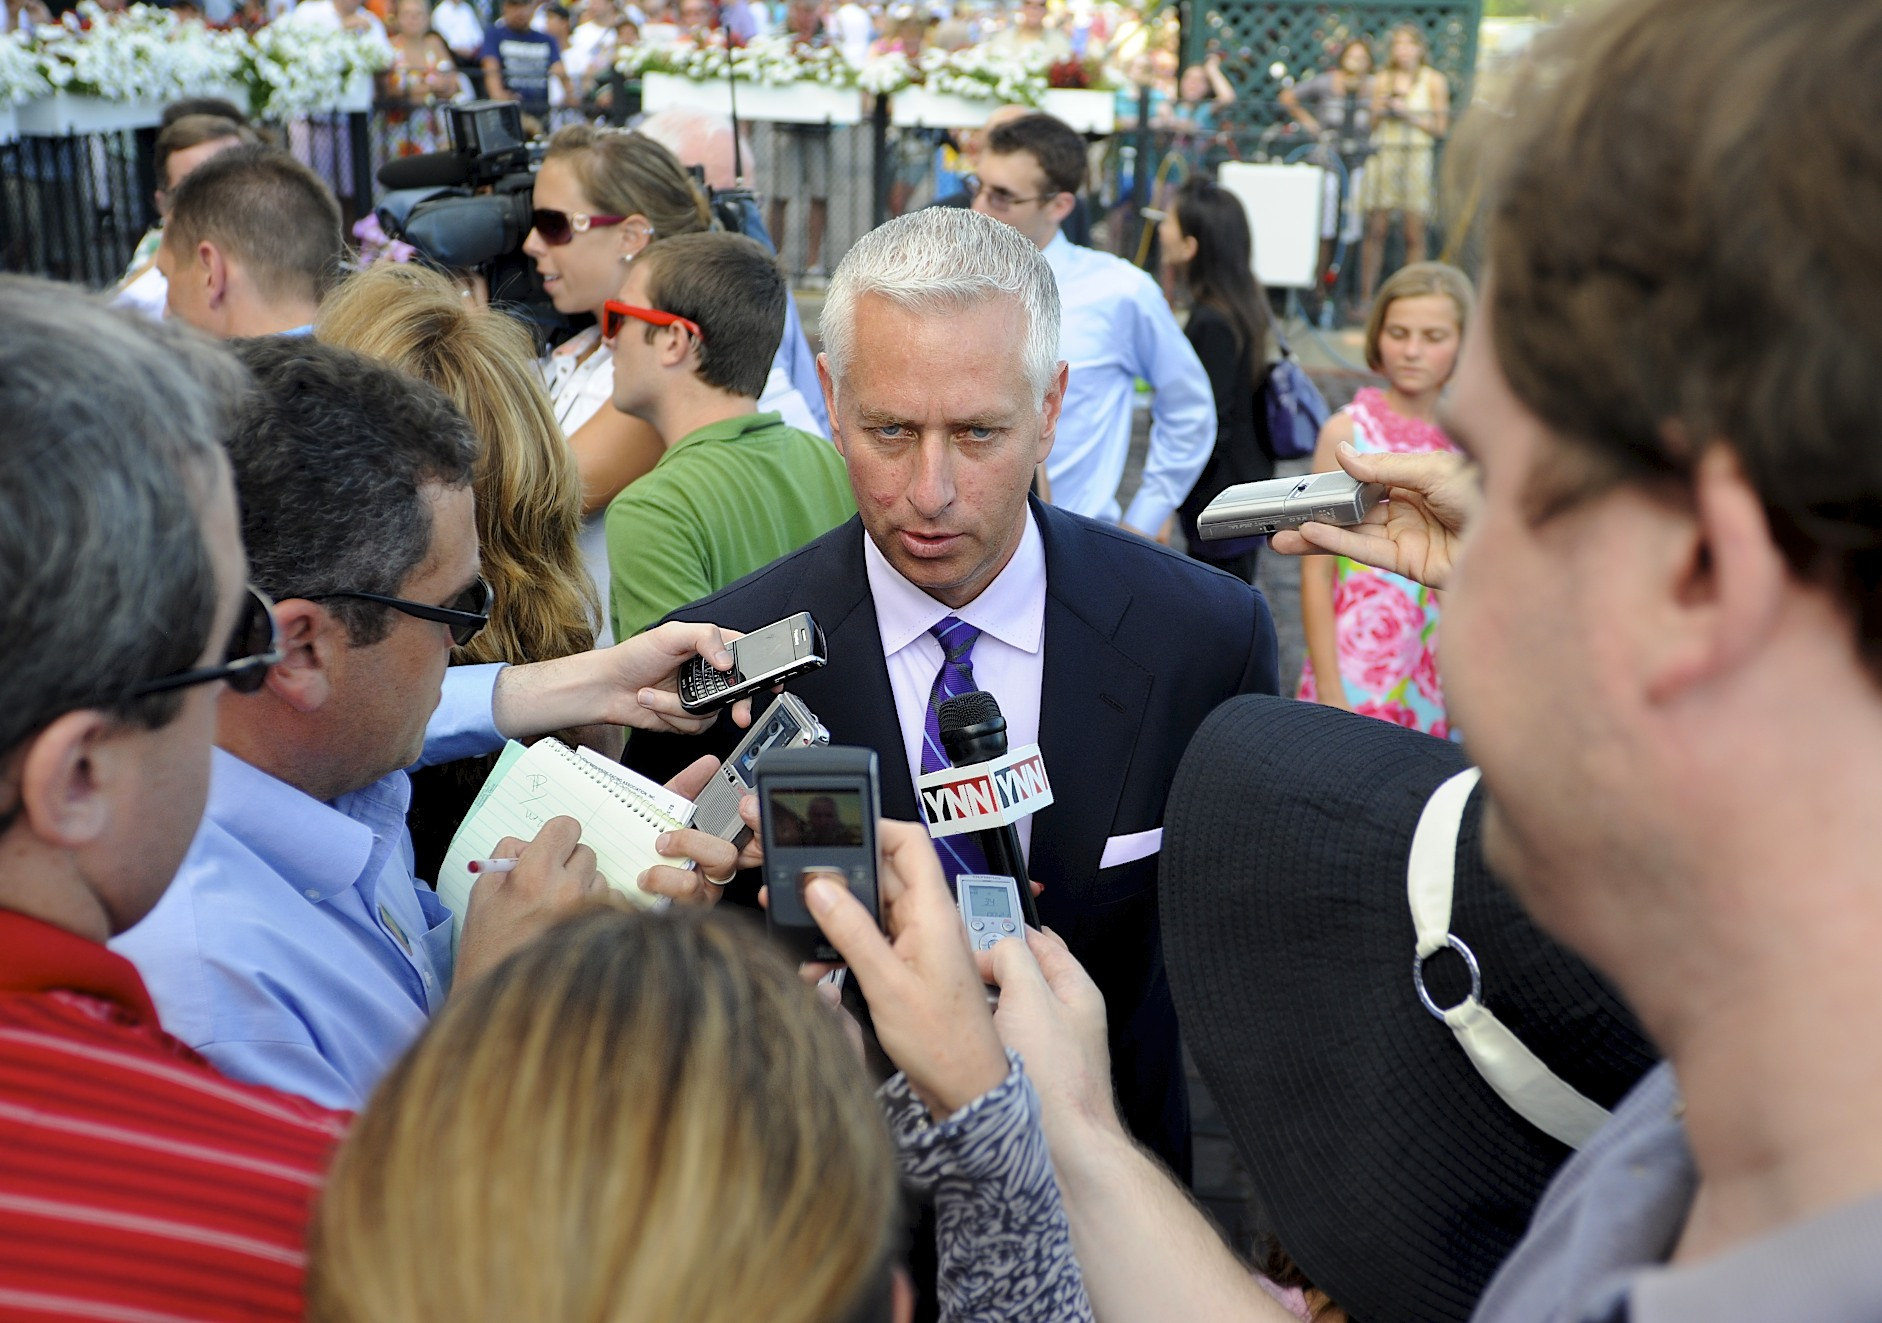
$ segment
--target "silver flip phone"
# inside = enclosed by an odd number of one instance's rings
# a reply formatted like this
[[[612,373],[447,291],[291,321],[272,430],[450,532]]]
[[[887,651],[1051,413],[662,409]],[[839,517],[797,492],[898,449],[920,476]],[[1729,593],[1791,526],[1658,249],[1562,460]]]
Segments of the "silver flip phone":
[[[718,773],[696,799],[693,827],[742,847],[753,833],[740,818],[739,806],[742,796],[756,789],[755,765],[760,755],[772,749],[797,748],[829,744],[829,733],[802,701],[787,693],[779,696],[727,757]]]
[[[1003,938],[1020,936],[1024,921],[1016,880],[1008,876],[963,874],[956,879],[957,903],[968,932],[970,946],[974,951],[989,950]]]
[[[1212,500],[1197,519],[1198,534],[1203,541],[1267,535],[1311,521],[1341,526],[1357,525],[1387,492],[1383,485],[1362,483],[1340,470],[1291,478],[1281,478],[1229,487]]]

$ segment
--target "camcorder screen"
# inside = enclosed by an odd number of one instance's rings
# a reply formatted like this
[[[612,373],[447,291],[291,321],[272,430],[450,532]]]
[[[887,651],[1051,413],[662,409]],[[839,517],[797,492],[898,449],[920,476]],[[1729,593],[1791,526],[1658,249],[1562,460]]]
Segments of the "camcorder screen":
[[[773,842],[778,846],[831,847],[860,847],[864,845],[863,805],[861,792],[829,789],[810,790],[771,790],[768,797]]]
[[[1009,919],[1013,917],[1007,892],[1004,888],[970,884],[970,909],[976,917]]]

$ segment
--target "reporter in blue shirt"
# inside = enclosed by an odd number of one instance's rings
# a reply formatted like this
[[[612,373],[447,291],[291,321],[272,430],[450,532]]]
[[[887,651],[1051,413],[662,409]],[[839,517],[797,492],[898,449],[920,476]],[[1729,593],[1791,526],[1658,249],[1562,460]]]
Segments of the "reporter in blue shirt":
[[[990,129],[981,157],[974,209],[1017,228],[1042,250],[1058,285],[1063,315],[1059,356],[1071,368],[1056,439],[1047,463],[1053,505],[1155,537],[1185,498],[1214,450],[1216,419],[1214,396],[1205,370],[1174,319],[1158,285],[1146,272],[1113,255],[1072,244],[1060,231],[1086,173],[1085,143],[1073,129],[1051,116],[1034,113]],[[1141,377],[1154,389],[1149,447],[1141,483],[1128,509],[1120,512],[1117,496],[1129,450],[1136,382]]]
[[[350,352],[304,340],[269,338],[240,344],[258,387],[242,402],[229,440],[253,582],[275,599],[284,655],[258,693],[222,697],[208,811],[174,884],[148,917],[113,944],[140,969],[168,1029],[233,1077],[298,1092],[330,1106],[355,1108],[448,996],[601,884],[574,819],[552,818],[531,843],[514,842],[518,868],[480,883],[455,954],[448,911],[413,873],[405,822],[411,765],[494,751],[503,741],[596,722],[696,730],[670,690],[678,664],[696,653],[730,666],[714,626],[667,626],[614,648],[529,666],[447,666],[450,648],[481,628],[489,602],[480,576],[470,480],[477,442],[462,414],[437,390]],[[730,844],[687,830],[675,844],[711,878],[729,877],[737,861]],[[639,881],[649,889],[689,895],[711,890],[678,869],[653,869]],[[718,767],[707,757],[672,782],[690,797]]]

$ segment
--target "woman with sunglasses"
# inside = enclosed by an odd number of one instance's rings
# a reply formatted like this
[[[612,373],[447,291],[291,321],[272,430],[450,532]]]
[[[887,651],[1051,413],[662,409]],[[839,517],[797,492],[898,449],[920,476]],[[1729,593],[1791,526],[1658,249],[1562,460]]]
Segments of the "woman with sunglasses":
[[[567,316],[591,316],[596,323],[555,348],[544,361],[544,380],[581,475],[584,524],[581,550],[603,601],[609,582],[601,514],[621,488],[651,469],[664,450],[662,439],[648,426],[613,409],[613,359],[599,326],[606,303],[619,293],[628,264],[656,239],[712,228],[707,201],[669,150],[646,135],[583,125],[564,127],[552,136],[534,186],[534,225],[524,244],[556,309]]]

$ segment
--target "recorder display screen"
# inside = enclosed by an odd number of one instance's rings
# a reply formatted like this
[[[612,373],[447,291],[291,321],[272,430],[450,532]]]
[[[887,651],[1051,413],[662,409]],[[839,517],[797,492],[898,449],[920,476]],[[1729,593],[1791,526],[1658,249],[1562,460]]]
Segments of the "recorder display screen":
[[[773,843],[780,847],[795,846],[859,847],[864,845],[863,798],[861,792],[830,789],[803,790],[777,789],[769,792],[768,805]]]
[[[970,884],[969,907],[974,917],[1009,919],[1013,917],[1008,894],[1005,888]]]

